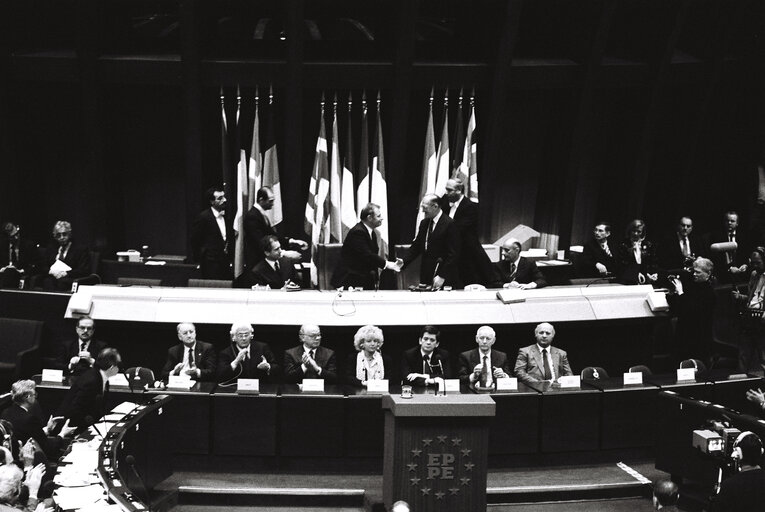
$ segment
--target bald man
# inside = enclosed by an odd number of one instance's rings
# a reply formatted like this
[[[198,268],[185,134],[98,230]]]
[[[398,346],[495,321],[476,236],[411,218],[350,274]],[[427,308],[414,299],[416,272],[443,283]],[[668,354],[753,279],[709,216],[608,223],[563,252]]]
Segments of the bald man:
[[[556,381],[558,377],[572,375],[572,371],[568,361],[566,352],[551,345],[555,335],[555,328],[549,323],[541,323],[534,328],[536,343],[520,349],[515,364],[514,373],[519,380],[526,384],[547,381]]]
[[[482,326],[477,330],[476,337],[477,348],[467,351],[461,353],[459,357],[459,365],[458,376],[463,383],[474,385],[479,380],[485,363],[491,377],[492,382],[499,378],[505,378],[509,376],[510,372],[508,360],[506,353],[496,350],[492,348],[496,340],[496,334],[493,328],[489,326]]]
[[[284,352],[284,370],[285,382],[292,383],[300,383],[304,378],[323,379],[328,383],[333,383],[337,382],[336,356],[333,350],[321,346],[321,332],[318,325],[302,325],[299,331],[299,337],[301,344]]]
[[[543,275],[536,265],[534,261],[521,257],[521,243],[517,239],[509,238],[503,244],[501,248],[502,260],[494,264],[495,270],[495,278],[494,287],[529,289],[540,288],[546,286],[546,281]]]
[[[194,380],[211,381],[215,380],[217,357],[212,344],[197,340],[195,327],[194,323],[184,322],[177,325],[177,337],[181,343],[171,347],[168,351],[166,361],[161,373],[161,379],[166,380],[171,376],[187,375]]]

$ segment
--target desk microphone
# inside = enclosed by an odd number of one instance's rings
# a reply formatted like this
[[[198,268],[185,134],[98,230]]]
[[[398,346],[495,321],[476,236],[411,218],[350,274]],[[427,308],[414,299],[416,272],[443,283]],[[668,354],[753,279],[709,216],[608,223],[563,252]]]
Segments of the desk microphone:
[[[125,456],[125,463],[129,465],[133,474],[137,479],[141,485],[142,490],[141,494],[144,494],[141,498],[149,511],[151,512],[151,505],[147,487],[146,486],[145,482],[135,467],[136,461],[134,456],[130,454]]]
[[[443,258],[437,258],[436,263],[431,281],[431,285],[433,281],[438,274],[439,268],[440,268],[440,264],[443,262]]]

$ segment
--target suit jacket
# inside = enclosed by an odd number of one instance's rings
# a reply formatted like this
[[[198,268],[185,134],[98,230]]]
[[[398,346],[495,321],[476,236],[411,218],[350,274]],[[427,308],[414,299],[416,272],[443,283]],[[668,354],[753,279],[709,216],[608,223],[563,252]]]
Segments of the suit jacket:
[[[334,271],[331,281],[331,287],[336,288],[342,286],[362,287],[368,290],[373,290],[378,277],[377,270],[385,267],[386,260],[378,254],[379,246],[371,237],[365,225],[360,221],[349,230],[343,243],[340,259]]]
[[[425,244],[430,219],[422,219],[416,238],[412,242],[409,252],[403,259],[405,266],[421,255],[420,283],[431,284],[435,275],[439,275],[445,279],[444,285],[452,286],[456,288],[461,287],[457,267],[460,246],[458,230],[452,219],[444,211],[429,238],[427,250]]]
[[[514,372],[517,378],[522,382],[527,384],[544,380],[543,365],[542,355],[536,343],[520,349],[515,363]],[[568,361],[566,352],[550,345],[550,352],[552,360],[555,377],[572,375],[572,371]]]
[[[584,268],[584,277],[596,277],[600,275],[599,271],[594,267],[598,263],[603,264],[611,274],[616,272],[616,263],[615,256],[617,248],[611,244],[609,239],[608,247],[611,252],[610,256],[605,252],[598,241],[594,239],[590,239],[584,244],[582,257]]]
[[[459,356],[459,363],[458,376],[461,381],[466,384],[470,383],[469,378],[476,366],[482,363],[482,357],[479,353],[479,349],[478,348],[463,352]],[[489,362],[492,368],[498,368],[504,371],[509,377],[512,373],[506,353],[497,350],[491,349]]]
[[[502,287],[504,283],[515,281],[521,284],[527,284],[533,282],[537,283],[537,289],[547,285],[546,280],[534,261],[519,257],[515,275],[511,278],[510,267],[510,262],[505,260],[494,263],[495,274],[494,287]]]
[[[59,456],[60,438],[49,438],[43,430],[43,423],[40,417],[14,403],[3,411],[0,418],[9,421],[13,427],[14,438],[23,444],[30,438],[34,439],[39,445],[50,461],[56,460]]]
[[[288,279],[299,285],[301,281],[296,271],[292,260],[282,257],[279,261],[279,270],[278,272],[264,259],[257,263],[251,270],[247,270],[238,278],[234,281],[234,287],[239,288],[251,288],[255,285],[269,285],[271,289],[281,289]]]
[[[658,269],[656,254],[656,248],[653,242],[644,239],[640,242],[641,258],[641,262],[639,265],[636,261],[633,249],[633,245],[630,240],[626,239],[621,241],[617,247],[616,258],[617,270],[616,268],[617,282],[624,284],[638,284],[638,273],[649,274],[656,273]]]
[[[334,351],[322,346],[316,347],[315,358],[316,363],[322,368],[322,372],[320,376],[316,375],[310,367],[305,374],[302,369],[302,356],[304,352],[304,348],[302,344],[285,351],[284,356],[284,366],[285,382],[290,383],[300,383],[305,378],[322,378],[328,383],[337,383],[337,371],[336,356]]]
[[[361,381],[356,378],[356,369],[358,352],[355,352],[348,355],[346,361],[345,376],[345,380],[347,384],[361,387]],[[384,378],[392,382],[397,382],[397,380],[393,374],[393,366],[392,359],[387,354],[382,354],[384,373]]]
[[[710,282],[697,283],[691,282],[684,286],[684,293],[680,295],[672,294],[668,295],[668,300],[672,313],[677,316],[677,323],[675,331],[675,345],[673,349],[674,355],[677,362],[690,358],[696,358],[708,363],[710,358],[713,344],[713,325],[715,305],[715,293]]]
[[[211,207],[208,207],[197,216],[191,225],[191,244],[194,258],[200,265],[203,277],[225,279],[231,277],[225,275],[224,269],[230,269],[231,255],[235,237],[231,223],[228,218],[224,217],[224,222],[226,229],[226,240],[224,241]]]
[[[476,284],[489,285],[493,280],[494,274],[491,262],[478,237],[479,228],[478,223],[479,217],[477,204],[471,201],[467,197],[463,197],[456,210],[453,219],[459,233],[460,245],[457,267],[460,280],[463,285]],[[451,208],[447,198],[443,196],[441,203],[444,213],[447,217]]]
[[[59,407],[58,414],[70,420],[70,425],[83,428],[89,425],[85,418],[90,416],[95,420],[101,417],[105,413],[104,406],[104,382],[100,371],[96,368],[91,368],[80,375],[72,378],[71,386]]]
[[[259,379],[263,382],[274,382],[279,374],[280,368],[269,345],[266,343],[253,340],[250,345],[250,357],[241,363],[236,370],[231,370],[231,362],[235,359],[239,352],[238,348],[232,343],[224,349],[218,354],[218,381],[223,382],[235,378],[246,378]],[[262,360],[263,356],[271,366],[269,373],[256,367]]]
[[[196,340],[194,351],[194,363],[201,373],[199,381],[214,381],[216,377],[217,367],[217,357],[212,344]],[[184,362],[186,350],[184,343],[180,343],[168,349],[166,362],[161,372],[161,379],[166,381],[177,364]]]
[[[414,373],[423,374],[423,360],[419,344],[418,346],[403,352],[401,366],[401,378],[407,383],[406,379],[409,374]],[[440,348],[436,348],[431,355],[430,365],[438,368],[438,360],[443,368],[443,378],[452,378],[451,360],[449,352]],[[419,377],[410,383],[414,386],[426,386],[424,378]],[[438,375],[430,371],[431,376]]]
[[[246,269],[252,269],[256,264],[265,259],[264,253],[261,247],[262,238],[268,235],[278,236],[276,229],[268,223],[265,217],[257,207],[253,206],[244,216],[243,221]],[[280,242],[283,248],[287,250],[288,240],[280,238]]]
[[[91,368],[91,365],[86,361],[81,360],[70,369],[68,364],[72,358],[79,355],[79,339],[75,336],[66,339],[62,342],[60,351],[57,358],[57,368],[63,370],[66,374],[79,375]],[[88,346],[88,351],[94,360],[99,352],[108,346],[106,343],[92,337]]]
[[[657,249],[657,257],[659,266],[663,271],[674,272],[684,268],[686,259],[684,256],[680,247],[680,242],[677,234],[673,234],[663,240]],[[692,235],[688,237],[690,252],[694,256],[706,255],[701,238]]]
[[[730,264],[725,253],[712,253],[709,249],[710,245],[716,243],[728,242],[728,232],[722,230],[706,234],[703,238],[703,244],[704,248],[709,254],[709,258],[713,261],[714,265],[715,275],[723,282],[731,282],[731,277],[728,272],[731,266],[739,267],[747,263],[751,248],[749,239],[740,227],[736,231],[735,237],[738,248],[730,254]],[[739,281],[745,277],[742,275],[736,279]]]
[[[68,272],[66,277],[74,279],[90,275],[91,265],[90,250],[85,246],[72,242],[63,260],[72,270]],[[39,269],[41,274],[47,274],[51,265],[54,263],[58,255],[59,247],[57,243],[53,242],[46,247],[45,254],[45,261],[43,267]]]

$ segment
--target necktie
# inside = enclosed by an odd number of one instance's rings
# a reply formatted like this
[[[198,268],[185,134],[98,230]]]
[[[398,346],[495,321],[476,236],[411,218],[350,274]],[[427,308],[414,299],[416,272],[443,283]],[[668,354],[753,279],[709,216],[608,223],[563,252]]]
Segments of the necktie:
[[[191,348],[186,348],[187,354],[187,359],[186,364],[188,368],[190,368],[194,366],[194,361],[193,354]]]
[[[544,379],[549,381],[552,377],[550,365],[548,359],[547,352],[547,348],[543,349],[542,350],[543,365]]]
[[[275,271],[278,273],[280,270],[280,266],[278,261],[275,261],[274,266]]]
[[[80,352],[82,352],[86,350],[86,342],[85,342],[81,340],[80,343]]]
[[[63,261],[64,255],[64,248],[60,246],[56,259],[59,260]]]
[[[516,273],[516,265],[515,263],[511,263],[510,266],[510,278],[513,279]]]
[[[482,380],[481,384],[486,387],[490,386],[493,382],[493,377],[489,363],[488,359],[488,355],[484,355],[483,357]]]
[[[16,245],[13,241],[10,245],[9,252],[9,262],[13,265],[15,266],[18,262],[17,255],[17,250]]]
[[[642,255],[641,246],[640,242],[635,242],[633,246],[633,251],[636,263],[639,265],[642,264]]]
[[[423,372],[426,376],[431,374],[431,369],[429,361],[429,356],[427,355],[423,355]]]
[[[689,257],[690,255],[688,240],[687,238],[684,238],[682,242],[682,248],[683,254],[685,257]]]
[[[376,233],[373,229],[371,232],[371,237],[372,243],[374,250],[375,253],[379,252],[379,247]]]
[[[432,234],[434,228],[434,224],[433,220],[430,220],[426,234],[425,247],[426,251],[428,249],[429,243],[429,239]]]
[[[612,254],[608,245],[605,241],[602,245],[602,247],[607,256],[611,257],[612,255]]]

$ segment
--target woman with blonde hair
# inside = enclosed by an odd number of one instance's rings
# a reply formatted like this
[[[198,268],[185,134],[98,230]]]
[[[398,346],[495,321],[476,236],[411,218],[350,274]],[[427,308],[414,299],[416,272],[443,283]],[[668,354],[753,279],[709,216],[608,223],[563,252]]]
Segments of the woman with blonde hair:
[[[391,371],[392,365],[391,359],[387,356],[382,355],[380,349],[384,342],[382,330],[378,327],[370,325],[360,327],[354,336],[354,347],[358,352],[349,356],[346,367],[346,381],[350,384],[366,387],[369,380],[392,379]]]

